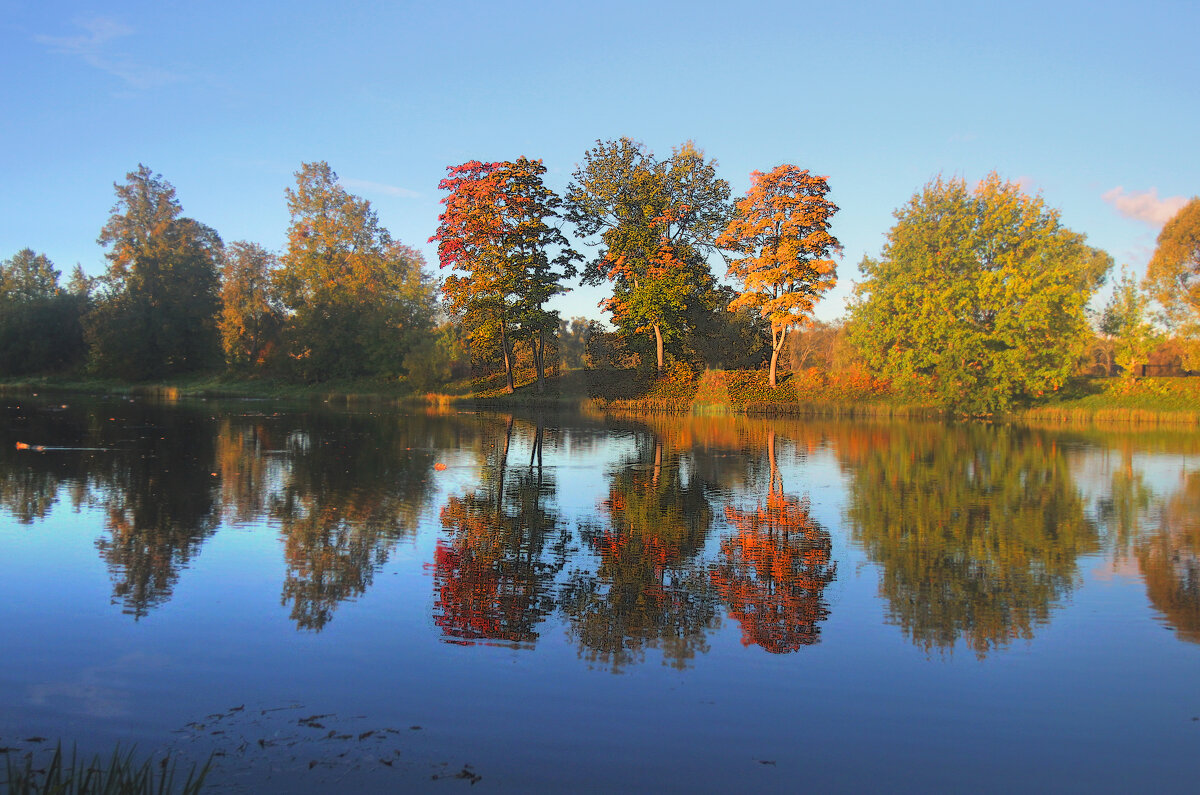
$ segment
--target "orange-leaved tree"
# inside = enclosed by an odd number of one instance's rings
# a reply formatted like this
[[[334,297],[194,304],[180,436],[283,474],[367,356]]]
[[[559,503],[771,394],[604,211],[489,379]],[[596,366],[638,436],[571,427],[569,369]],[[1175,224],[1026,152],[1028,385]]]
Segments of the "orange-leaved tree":
[[[439,188],[448,192],[437,230],[429,242],[437,242],[441,266],[455,271],[442,285],[451,312],[462,321],[473,344],[482,350],[498,344],[503,359],[508,392],[514,391],[513,346],[518,338],[529,341],[538,373],[539,391],[544,384],[545,329],[557,329],[557,315],[543,308],[549,298],[565,290],[560,281],[575,274],[573,262],[578,257],[559,230],[547,222],[557,217],[561,200],[541,182],[545,169],[541,162],[522,157],[515,162],[470,162],[448,168],[448,176],[439,183]],[[557,255],[552,258],[549,251],[557,247]]]
[[[789,164],[782,164],[766,174],[756,171],[751,174],[752,185],[745,198],[737,201],[735,216],[715,242],[718,247],[734,252],[727,275],[742,282],[741,292],[728,309],[751,308],[770,323],[772,350],[769,380],[775,387],[777,363],[789,329],[808,323],[820,295],[836,285],[836,266],[830,255],[840,244],[829,232],[830,219],[839,208],[825,198],[829,190],[827,179]]]

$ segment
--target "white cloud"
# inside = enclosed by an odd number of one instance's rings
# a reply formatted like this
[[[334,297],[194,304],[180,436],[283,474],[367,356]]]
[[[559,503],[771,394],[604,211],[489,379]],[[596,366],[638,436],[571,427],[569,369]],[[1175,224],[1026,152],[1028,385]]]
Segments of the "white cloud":
[[[114,76],[136,88],[151,88],[174,82],[179,79],[177,75],[162,69],[137,63],[121,52],[114,52],[112,43],[133,34],[134,30],[128,26],[106,17],[75,22],[86,32],[80,35],[59,37],[39,35],[34,37],[35,41],[48,47],[52,52],[78,58],[91,66]]]
[[[371,181],[340,177],[339,182],[346,187],[351,189],[397,197],[410,198],[416,198],[421,195],[414,191],[401,187]]]
[[[1187,202],[1186,197],[1178,196],[1159,199],[1156,188],[1152,187],[1147,191],[1126,193],[1122,185],[1103,193],[1102,198],[1114,206],[1120,214],[1128,218],[1141,221],[1154,228],[1160,228],[1176,214]]]

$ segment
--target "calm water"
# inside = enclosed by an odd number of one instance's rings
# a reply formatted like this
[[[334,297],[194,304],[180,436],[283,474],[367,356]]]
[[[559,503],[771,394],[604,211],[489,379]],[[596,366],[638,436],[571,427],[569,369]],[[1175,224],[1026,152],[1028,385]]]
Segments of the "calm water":
[[[58,739],[103,751],[119,741],[196,760],[217,753],[213,785],[237,791],[386,791],[397,788],[709,790],[1193,790],[1200,747],[1200,436],[1182,433],[1065,431],[933,424],[838,423],[711,418],[620,419],[291,409],[253,402],[164,404],[72,398],[5,398],[0,441],[0,747],[40,753]]]

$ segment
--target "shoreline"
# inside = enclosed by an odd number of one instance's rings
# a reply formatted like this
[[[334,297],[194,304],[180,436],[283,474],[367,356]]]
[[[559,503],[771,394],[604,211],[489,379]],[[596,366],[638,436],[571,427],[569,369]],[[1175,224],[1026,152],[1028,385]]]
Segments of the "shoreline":
[[[605,371],[576,371],[547,380],[547,392],[535,393],[533,382],[521,383],[513,394],[495,388],[461,392],[413,392],[396,383],[366,382],[310,384],[275,381],[200,378],[132,384],[108,380],[41,378],[0,383],[0,396],[48,394],[141,397],[169,401],[192,399],[264,400],[318,402],[349,406],[356,404],[486,410],[555,410],[618,415],[688,414],[705,416],[792,417],[915,420],[965,420],[1049,424],[1068,426],[1100,425],[1200,427],[1200,410],[1179,407],[1182,402],[1200,407],[1200,379],[1140,379],[1136,382],[1105,384],[1106,391],[1015,411],[1002,416],[961,417],[935,406],[892,399],[793,400],[765,399],[761,389],[749,394],[736,394],[727,389],[718,396],[703,388],[707,375],[690,383],[652,382],[644,396],[604,396],[595,394],[606,381],[598,376]],[[608,373],[609,380],[620,385],[628,393],[631,383],[619,373]]]

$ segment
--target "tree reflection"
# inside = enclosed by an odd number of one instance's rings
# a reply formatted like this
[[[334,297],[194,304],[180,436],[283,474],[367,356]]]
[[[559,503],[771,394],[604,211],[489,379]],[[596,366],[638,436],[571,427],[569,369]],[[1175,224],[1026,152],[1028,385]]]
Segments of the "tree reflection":
[[[665,661],[681,669],[699,652],[707,651],[705,631],[716,622],[715,593],[706,573],[693,561],[704,544],[712,522],[712,512],[701,484],[684,478],[677,456],[666,456],[661,441],[654,437],[652,460],[613,471],[608,500],[604,503],[605,523],[580,529],[584,544],[600,558],[596,572],[574,571],[563,590],[563,608],[570,622],[570,631],[588,658],[616,670],[643,658],[646,648],[661,648]]]
[[[460,643],[495,642],[518,645],[532,645],[538,637],[537,627],[555,609],[554,580],[565,564],[569,534],[559,526],[558,514],[546,506],[555,493],[554,481],[542,468],[540,458],[544,429],[540,423],[531,432],[531,466],[510,471],[508,459],[515,420],[506,419],[502,441],[489,448],[496,452],[479,491],[449,498],[440,517],[451,538],[438,540],[434,564],[434,620],[447,640]]]
[[[836,576],[836,563],[831,561],[832,538],[809,514],[807,501],[785,494],[775,455],[776,436],[773,431],[768,434],[769,485],[766,503],[749,512],[726,507],[727,520],[738,530],[735,535],[722,541],[720,549],[721,560],[712,573],[714,585],[733,616],[742,626],[742,645],[756,644],[773,653],[791,652],[819,641],[819,623],[827,617],[829,610],[823,590]]]
[[[417,518],[429,495],[432,461],[427,449],[429,426],[407,422],[405,418],[334,414],[314,414],[288,436],[289,467],[284,485],[271,501],[271,517],[279,522],[287,567],[281,601],[291,605],[291,617],[301,629],[320,630],[329,622],[339,603],[360,596],[369,588],[377,571],[386,563],[397,540],[416,532]]]
[[[1031,638],[1035,626],[1048,620],[1051,607],[1075,586],[1077,556],[1098,549],[1097,529],[1084,515],[1082,502],[1061,451],[1045,436],[1024,430],[983,426],[898,425],[872,431],[871,443],[850,439],[841,447],[854,480],[847,513],[855,540],[882,569],[881,592],[888,600],[890,619],[898,623],[913,642],[927,649],[952,649],[960,638],[980,656],[1017,638]]]
[[[95,543],[114,580],[113,596],[123,604],[123,611],[139,619],[170,598],[180,570],[188,565],[218,525],[213,428],[207,417],[183,408],[166,409],[140,404],[131,404],[114,411],[100,440],[112,444],[112,452],[98,461],[101,465],[92,471],[100,484],[100,501],[105,517],[105,535]]]
[[[1200,644],[1200,471],[1185,474],[1181,489],[1162,501],[1156,513],[1157,530],[1140,538],[1136,546],[1137,558],[1145,579],[1148,595],[1153,605],[1162,613],[1181,639]]]

